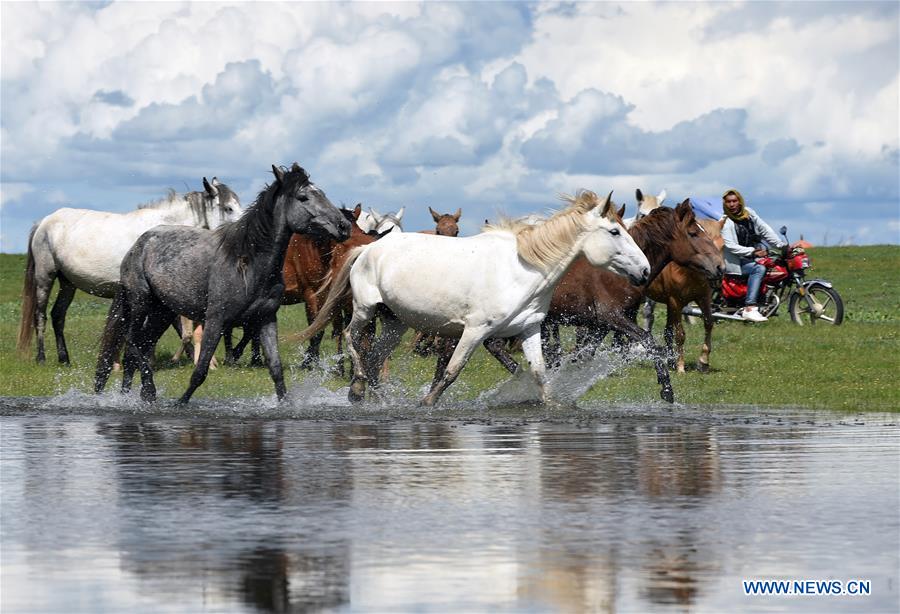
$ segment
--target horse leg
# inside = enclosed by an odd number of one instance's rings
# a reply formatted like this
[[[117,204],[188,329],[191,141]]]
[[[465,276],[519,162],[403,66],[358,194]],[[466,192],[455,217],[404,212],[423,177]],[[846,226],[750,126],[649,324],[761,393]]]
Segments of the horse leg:
[[[667,304],[667,320],[665,330],[665,337],[668,360],[670,367],[674,366],[678,373],[685,373],[684,350],[685,333],[681,316],[682,313],[680,304],[676,297],[669,297]]]
[[[714,320],[712,316],[711,297],[711,293],[707,292],[705,296],[697,302],[702,314],[704,324],[705,334],[704,342],[698,362],[698,370],[702,373],[709,373],[710,367],[709,362],[709,358],[711,351],[711,341],[714,324]]]
[[[352,373],[348,395],[348,399],[352,402],[364,401],[367,377],[365,366],[365,357],[359,352],[363,347],[363,337],[374,314],[374,307],[363,308],[355,305],[351,321],[343,333],[348,353],[351,359]],[[367,344],[365,350],[369,349]]]
[[[273,313],[272,318],[261,326],[258,330],[258,336],[267,360],[269,372],[274,384],[276,395],[280,402],[286,397],[286,387],[284,383],[283,370],[277,344],[277,321]]]
[[[336,346],[336,360],[334,368],[334,372],[341,378],[345,377],[345,372],[343,350],[343,337],[341,332],[344,327],[344,321],[343,308],[339,306],[334,311],[332,318],[332,340]]]
[[[121,388],[122,395],[130,392],[132,382],[135,372],[140,364],[140,343],[143,337],[142,333],[145,321],[150,312],[149,306],[150,300],[149,296],[143,295],[136,300],[133,293],[126,292],[125,300],[130,308],[122,360],[123,378]]]
[[[549,365],[554,368],[559,366],[561,362],[561,355],[560,328],[557,320],[546,317],[541,324],[540,330],[542,343],[541,347],[545,364]]]
[[[454,351],[458,343],[458,339],[454,338],[449,338],[443,337],[436,351],[437,355],[437,359],[435,373],[432,382],[432,389],[436,386],[444,374]],[[490,339],[486,339],[484,343],[486,347]]]
[[[674,402],[674,395],[669,375],[668,367],[661,348],[655,342],[651,334],[641,328],[637,324],[619,315],[607,320],[606,325],[615,330],[620,331],[633,340],[641,343],[653,360],[657,376],[657,381],[661,388],[660,393],[661,398],[669,402]]]
[[[199,360],[200,351],[200,347],[202,343],[203,331],[204,327],[202,323],[198,322],[198,323],[191,322],[190,325],[194,328],[190,339],[193,346],[193,357],[192,355],[193,364],[196,365]],[[217,369],[218,365],[217,360],[214,355],[210,363],[210,369],[213,370]]]
[[[224,351],[225,355],[224,364],[227,366],[232,366],[237,363],[234,355],[233,334],[233,327],[227,327],[223,332]]]
[[[434,405],[447,387],[453,383],[474,351],[487,336],[488,332],[482,327],[466,327],[463,332],[440,380],[433,385],[430,391],[419,404],[429,407]]]
[[[192,321],[184,316],[177,316],[172,323],[181,340],[181,344],[171,358],[171,362],[178,362],[190,346],[191,340],[191,330],[193,326]]]
[[[206,320],[204,332],[201,343],[200,355],[191,376],[190,382],[188,388],[178,401],[178,404],[184,404],[188,402],[195,391],[205,380],[208,374],[210,363],[220,339],[223,333],[224,323],[216,318],[210,318]],[[248,333],[245,327],[245,335]]]
[[[36,275],[35,308],[33,312],[33,316],[36,338],[36,361],[39,363],[45,363],[45,344],[46,312],[49,301],[53,283],[56,278],[56,273],[52,271],[46,272],[43,271]]]
[[[170,325],[174,314],[163,308],[159,308],[150,313],[140,331],[140,337],[134,347],[138,350],[137,358],[141,374],[141,399],[146,402],[154,402],[156,398],[156,390],[154,382],[151,362],[154,350],[159,339]]]
[[[642,309],[644,321],[645,322],[644,329],[652,333],[652,330],[655,318],[654,312],[656,303],[651,299],[648,298],[644,301]]]
[[[367,362],[367,378],[372,392],[376,390],[379,384],[380,373],[388,358],[401,341],[403,335],[409,327],[386,308],[380,311],[382,322],[382,330],[381,334],[374,343]]]
[[[483,344],[487,351],[499,361],[504,368],[512,374],[518,370],[519,365],[505,349],[506,339],[496,337],[492,337],[485,340]],[[447,361],[455,346],[455,342],[447,355]]]
[[[311,338],[301,363],[300,368],[306,370],[310,370],[319,364],[320,352],[320,345],[324,335],[324,329]],[[308,323],[312,323],[318,312],[318,307],[317,300],[314,293],[310,292],[310,296],[307,296],[305,302],[305,309]]]
[[[545,385],[546,369],[542,346],[541,326],[535,326],[525,330],[521,336],[523,343],[523,352],[528,363],[531,371],[539,387],[541,404],[546,402],[546,392]]]
[[[60,274],[58,277],[60,287],[57,298],[51,311],[51,317],[56,341],[58,356],[59,364],[70,365],[70,361],[64,336],[65,317],[69,306],[75,294],[76,289],[74,285],[64,276]]]
[[[251,351],[250,366],[255,367],[260,367],[264,365],[261,348],[261,341],[258,334],[252,334],[250,338]]]

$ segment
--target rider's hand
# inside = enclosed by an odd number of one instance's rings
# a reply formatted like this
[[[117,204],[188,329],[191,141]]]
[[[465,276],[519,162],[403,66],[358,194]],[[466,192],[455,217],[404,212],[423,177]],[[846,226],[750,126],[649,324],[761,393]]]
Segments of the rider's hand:
[[[760,258],[766,257],[769,255],[768,254],[767,250],[763,249],[758,249],[754,251],[754,256]]]

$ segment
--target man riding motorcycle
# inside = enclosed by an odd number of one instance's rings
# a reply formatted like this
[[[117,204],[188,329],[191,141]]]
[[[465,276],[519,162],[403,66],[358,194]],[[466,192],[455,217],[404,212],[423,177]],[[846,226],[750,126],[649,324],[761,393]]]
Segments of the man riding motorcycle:
[[[756,257],[767,257],[768,251],[760,245],[763,240],[774,247],[780,247],[785,244],[767,223],[752,209],[746,206],[742,195],[735,189],[729,189],[723,195],[723,211],[727,219],[722,229],[726,274],[735,275],[744,275],[748,277],[748,286],[744,309],[740,312],[743,319],[753,322],[763,322],[769,319],[760,313],[757,307],[757,301],[761,285],[766,272],[766,267],[756,262]]]

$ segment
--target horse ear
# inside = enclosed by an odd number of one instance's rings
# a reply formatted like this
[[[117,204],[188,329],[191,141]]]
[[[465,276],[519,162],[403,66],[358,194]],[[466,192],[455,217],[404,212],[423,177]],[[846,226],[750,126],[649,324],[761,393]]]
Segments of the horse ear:
[[[635,193],[636,197],[636,201],[639,203],[643,201],[643,195],[640,189],[638,188]]]
[[[217,196],[218,192],[217,188],[210,184],[204,176],[203,181],[204,188],[208,195],[213,198]],[[215,183],[215,177],[214,180]]]
[[[724,216],[718,221],[720,232],[722,228],[723,229],[727,219],[728,218]]]
[[[382,215],[377,212],[374,208],[375,207],[370,207],[369,213],[376,223],[376,225],[380,223],[382,221],[383,217]]]
[[[611,198],[613,193],[612,190],[605,198],[596,208],[599,213],[599,217],[605,217],[609,219],[612,219],[611,213],[613,209],[612,206],[612,202]]]
[[[217,178],[217,177],[214,176],[211,182],[211,183],[213,186],[217,187],[222,184],[221,183]]]
[[[664,201],[667,196],[667,192],[664,188],[659,194],[657,197],[657,202],[661,207]]]
[[[439,222],[441,216],[429,206],[428,209],[433,219],[436,223]]]
[[[273,163],[272,167],[273,173],[275,177],[278,184],[281,185],[284,179],[284,171],[278,167],[277,168]]]
[[[686,199],[675,208],[675,215],[677,220],[689,224],[693,223],[695,216],[689,199]]]
[[[353,212],[353,214],[354,220],[358,220],[360,216],[362,211],[362,207],[361,203],[359,203],[354,207]]]
[[[618,213],[619,218],[624,218],[625,210],[626,210],[626,206],[627,205],[623,204],[617,213]]]
[[[461,216],[461,208],[458,208],[453,217],[456,222],[458,222]]]
[[[398,221],[402,218],[405,211],[405,206],[402,206],[397,212],[395,216],[396,217]]]

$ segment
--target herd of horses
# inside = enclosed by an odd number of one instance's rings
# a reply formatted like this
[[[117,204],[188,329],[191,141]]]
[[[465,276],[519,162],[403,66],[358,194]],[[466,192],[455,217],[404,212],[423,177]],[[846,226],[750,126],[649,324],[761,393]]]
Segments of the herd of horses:
[[[448,215],[430,209],[436,229],[412,233],[402,231],[403,209],[387,214],[335,207],[296,162],[289,168],[273,166],[274,181],[263,188],[252,205],[243,210],[236,194],[217,179],[203,181],[204,191],[170,195],[125,214],[62,208],[35,224],[29,239],[18,347],[24,353],[36,337],[38,362],[45,361],[46,312],[54,282],[61,288],[50,313],[60,363],[70,363],[64,333],[66,312],[77,289],[113,299],[101,337],[93,388],[101,392],[121,355],[123,392],[129,391],[136,372],[140,374],[142,400],[156,400],[152,361],[158,339],[172,325],[189,341],[195,323],[199,343],[190,384],[178,401],[185,404],[206,378],[220,339],[225,341],[227,362],[237,361],[247,344],[252,344],[254,360],[267,364],[279,400],[287,394],[278,349],[276,314],[281,305],[304,303],[309,326],[290,340],[308,344],[302,365],[309,368],[319,363],[320,343],[329,323],[341,353],[344,347],[352,363],[349,398],[355,402],[377,392],[385,364],[409,328],[418,331],[415,343],[418,353],[436,353],[436,373],[422,405],[433,406],[481,344],[512,373],[522,368],[508,351],[508,340],[517,339],[544,401],[546,369],[561,363],[560,326],[576,326],[576,356],[590,359],[607,334],[642,345],[653,360],[662,399],[674,401],[668,363],[684,371],[681,307],[694,300],[701,307],[707,331],[698,369],[708,370],[712,325],[710,292],[724,274],[720,221],[698,220],[687,199],[673,209],[661,205],[666,195],[649,196],[637,189],[638,212],[634,218],[623,220],[625,209],[587,189],[563,198],[565,206],[553,215],[501,220],[474,236],[458,237],[461,209]],[[638,308],[647,297],[667,305],[666,349],[636,323]],[[239,343],[232,344],[231,330],[244,329]]]

